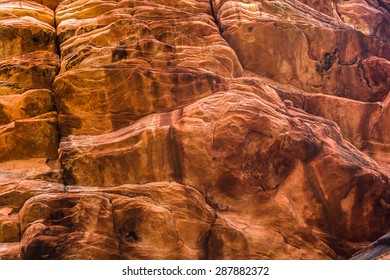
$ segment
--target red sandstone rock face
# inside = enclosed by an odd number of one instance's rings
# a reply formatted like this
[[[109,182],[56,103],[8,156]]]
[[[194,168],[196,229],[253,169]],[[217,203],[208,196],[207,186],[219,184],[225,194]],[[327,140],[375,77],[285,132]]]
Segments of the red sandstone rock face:
[[[98,1],[67,0],[63,1],[0,1],[0,259],[325,259],[348,258],[368,244],[389,231],[390,180],[385,170],[389,161],[389,56],[388,29],[389,15],[387,2],[271,1],[147,0]],[[357,148],[378,159],[381,166]],[[380,258],[386,258],[385,248]]]
[[[322,1],[301,1],[305,6],[296,1],[212,1],[224,37],[237,54],[244,68],[250,71],[283,84],[273,83],[281,98],[293,101],[294,106],[301,108],[310,113],[335,121],[340,127],[344,136],[355,145],[377,160],[389,172],[389,151],[388,126],[389,112],[390,64],[389,27],[390,17],[388,3],[381,1],[352,1],[344,2]]]
[[[236,52],[244,68],[282,83],[287,83],[311,92],[319,92],[364,101],[381,101],[387,95],[389,87],[389,47],[387,42],[389,38],[388,28],[384,28],[385,34],[380,33],[377,21],[368,20],[366,33],[345,19],[343,22],[343,11],[338,10],[342,17],[333,18],[302,5],[298,2],[280,1],[213,1],[218,21],[221,26],[223,36]],[[370,7],[365,1],[355,1],[365,3],[361,5],[348,2],[351,21],[355,23],[357,16],[359,24],[363,22],[359,9],[371,9],[380,14],[380,25],[387,26],[390,19],[390,15],[386,9]],[[337,7],[346,5],[337,3]],[[268,38],[265,41],[259,38]]]

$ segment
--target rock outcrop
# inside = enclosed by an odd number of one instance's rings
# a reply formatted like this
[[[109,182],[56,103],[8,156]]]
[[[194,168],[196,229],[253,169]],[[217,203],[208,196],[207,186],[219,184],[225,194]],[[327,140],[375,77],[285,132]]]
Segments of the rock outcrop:
[[[352,2],[315,1],[123,0],[2,1],[0,6],[0,258],[7,259],[331,259],[348,258],[389,231],[390,197],[390,169],[389,100],[390,78],[389,7],[386,1]]]
[[[390,150],[389,127],[390,109],[389,105],[390,73],[390,35],[389,30],[390,20],[389,5],[384,1],[367,1],[363,0],[345,1],[246,1],[212,0],[217,20],[221,27],[222,35],[237,54],[243,67],[251,72],[273,80],[273,86],[283,100],[291,100],[294,106],[316,115],[335,121],[341,129],[344,137],[369,155],[375,158],[390,175]]]
[[[0,258],[11,259],[17,259],[21,257],[20,250],[21,233],[20,226],[20,210],[27,200],[40,194],[47,195],[52,192],[64,192],[64,187],[58,157],[58,151],[59,135],[57,125],[57,113],[51,89],[53,81],[59,69],[59,58],[56,52],[56,32],[54,22],[54,13],[51,9],[31,1],[0,1],[0,140]]]

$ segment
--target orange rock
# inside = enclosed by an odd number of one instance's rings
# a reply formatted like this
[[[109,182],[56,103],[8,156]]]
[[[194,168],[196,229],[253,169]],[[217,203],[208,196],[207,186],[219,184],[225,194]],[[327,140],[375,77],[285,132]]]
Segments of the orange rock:
[[[14,242],[12,243],[0,243],[0,259],[3,260],[16,260],[20,259],[20,255],[19,251],[20,251],[19,243],[18,242]]]
[[[155,0],[120,0],[4,1],[0,2],[0,171],[0,259],[329,259],[350,258],[389,231],[390,179],[390,147],[388,130],[390,73],[389,62],[388,0],[343,2],[308,0],[297,1]],[[367,249],[371,255],[386,238],[382,238]],[[377,258],[388,259],[387,248]]]
[[[364,101],[382,101],[389,91],[389,70],[381,65],[387,64],[390,55],[387,40],[389,36],[387,26],[390,20],[390,14],[385,10],[379,7],[371,7],[364,1],[358,1],[361,5],[352,4],[337,4],[337,7],[348,5],[349,17],[345,13],[345,23],[341,20],[343,16],[338,16],[336,10],[332,14],[336,17],[333,18],[304,6],[298,2],[286,1],[252,1],[248,4],[241,1],[220,1],[212,1],[223,36],[236,52],[244,68],[284,84],[289,84],[311,92],[319,92]],[[367,72],[379,72],[382,78],[377,77],[377,81],[374,86],[367,78]],[[373,11],[379,15],[374,20],[370,17],[361,19],[362,13],[358,12],[359,8],[365,10],[370,16],[375,15]],[[380,56],[381,63],[374,64],[370,61]],[[321,5],[312,4],[322,12]],[[372,37],[374,30],[379,32],[378,36]],[[349,23],[359,21],[357,27]],[[360,33],[363,29],[368,31],[364,34]],[[334,5],[329,5],[335,10]]]

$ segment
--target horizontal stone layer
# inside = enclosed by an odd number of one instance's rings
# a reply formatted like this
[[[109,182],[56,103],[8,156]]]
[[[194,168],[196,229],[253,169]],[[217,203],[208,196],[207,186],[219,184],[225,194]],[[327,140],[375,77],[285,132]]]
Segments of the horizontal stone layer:
[[[351,22],[357,22],[357,17],[362,15],[357,11],[361,6],[350,3],[351,17],[337,16],[336,9],[334,18],[295,2],[285,1],[252,1],[245,3],[241,1],[215,0],[213,6],[224,37],[237,54],[244,68],[263,76],[285,84],[289,84],[310,92],[320,92],[361,101],[383,101],[388,93],[390,88],[389,71],[390,50],[388,29],[384,27],[390,20],[389,12],[380,7],[369,7],[381,15],[379,20],[368,20],[369,29],[378,31],[381,35],[365,34],[361,33],[358,26],[351,25]],[[381,32],[376,25],[378,21],[384,25]],[[366,7],[370,6],[364,1],[354,1],[361,3]],[[339,3],[337,7],[344,5]],[[331,8],[335,9],[336,4]]]
[[[372,1],[355,0],[347,2],[303,0],[299,1],[157,0],[116,0],[10,1],[0,0],[0,200],[0,259],[327,259],[348,258],[374,240],[379,240],[362,253],[384,259],[388,257],[387,247],[377,256],[371,252],[382,250],[389,224],[390,195],[388,126],[389,60],[388,0]],[[366,153],[365,155],[344,139],[348,140]]]

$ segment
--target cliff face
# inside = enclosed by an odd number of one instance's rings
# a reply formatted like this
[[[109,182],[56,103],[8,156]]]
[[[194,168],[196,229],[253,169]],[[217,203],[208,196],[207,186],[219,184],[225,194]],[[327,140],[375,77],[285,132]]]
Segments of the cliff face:
[[[0,0],[0,259],[327,259],[348,258],[389,231],[390,197],[390,32],[390,2],[386,0],[323,1],[185,0],[110,0],[16,1]],[[386,258],[386,248],[381,251],[382,256],[366,253],[369,247],[359,255]],[[383,244],[384,237],[372,245]]]

